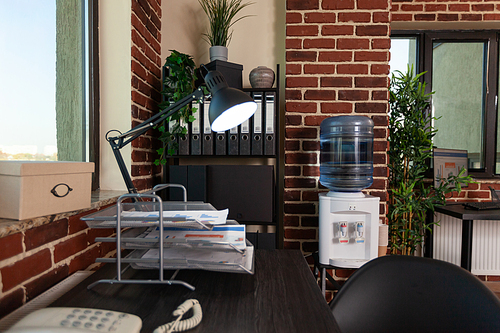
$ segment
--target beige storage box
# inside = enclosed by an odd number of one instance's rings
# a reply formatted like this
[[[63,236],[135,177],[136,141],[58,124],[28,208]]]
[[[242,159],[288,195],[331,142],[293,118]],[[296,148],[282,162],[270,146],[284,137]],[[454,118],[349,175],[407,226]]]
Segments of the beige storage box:
[[[94,172],[94,163],[76,162],[54,162],[32,161],[0,161],[0,217],[20,220],[88,208],[91,204],[91,194],[92,172]]]

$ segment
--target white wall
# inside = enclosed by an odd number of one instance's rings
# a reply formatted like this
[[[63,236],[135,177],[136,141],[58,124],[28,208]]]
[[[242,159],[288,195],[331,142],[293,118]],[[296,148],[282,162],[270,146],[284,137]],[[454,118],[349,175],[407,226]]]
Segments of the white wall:
[[[131,128],[131,0],[107,0],[99,2],[99,30],[100,88],[100,190],[127,190],[109,144],[105,139],[105,135],[109,130],[114,129],[125,132]],[[131,163],[131,146],[127,145],[121,151],[129,172]]]
[[[240,16],[247,15],[254,15],[235,23],[232,39],[228,47],[229,51],[228,62],[243,64],[243,87],[250,87],[248,76],[251,70],[258,66],[266,66],[275,70],[276,64],[280,64],[281,77],[284,78],[285,53],[285,18],[286,0],[251,0],[255,3],[245,8],[240,12]],[[192,56],[198,66],[210,62],[208,51],[210,45],[201,38],[208,26],[208,20],[197,0],[163,0],[162,5],[162,61],[170,54],[169,50],[173,49]]]

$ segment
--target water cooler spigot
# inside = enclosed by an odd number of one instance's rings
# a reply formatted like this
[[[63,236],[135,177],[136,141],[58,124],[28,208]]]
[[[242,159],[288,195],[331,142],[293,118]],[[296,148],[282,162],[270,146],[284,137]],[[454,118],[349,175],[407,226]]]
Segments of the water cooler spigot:
[[[355,242],[358,243],[363,243],[365,242],[364,233],[364,223],[361,221],[357,221],[356,224],[355,229],[356,227],[356,235]]]
[[[349,243],[348,232],[348,227],[347,222],[343,222],[345,221],[339,223],[339,229],[340,235],[339,240],[340,244],[347,244]]]

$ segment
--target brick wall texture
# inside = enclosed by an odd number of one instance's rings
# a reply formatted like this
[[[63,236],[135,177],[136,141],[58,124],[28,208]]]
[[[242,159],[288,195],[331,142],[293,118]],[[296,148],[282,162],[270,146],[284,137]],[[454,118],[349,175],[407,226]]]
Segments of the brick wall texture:
[[[161,69],[162,65],[161,52],[161,0],[132,0],[131,31],[132,40],[131,59],[132,80],[131,84],[132,88],[131,96],[132,104],[132,128],[152,116],[159,111],[158,105],[161,100]],[[158,157],[156,151],[161,145],[157,138],[159,133],[155,130],[151,130],[132,142],[132,155],[131,174],[134,185],[139,191],[151,188],[161,181],[161,166],[156,166],[152,163]]]
[[[99,257],[113,256],[116,252],[116,245],[112,243],[95,243],[95,237],[107,237],[114,234],[114,229],[89,229],[84,221],[80,221],[81,217],[96,211],[95,209],[78,212],[71,216],[55,220],[55,216],[49,217],[46,224],[26,229],[20,232],[10,234],[0,239],[0,318],[6,315],[25,303],[29,301],[78,270],[94,269],[100,266],[94,262]]]
[[[286,83],[285,130],[284,247],[291,249],[300,249],[305,253],[316,251],[318,247],[318,193],[327,191],[319,182],[319,126],[322,120],[328,117],[340,115],[364,115],[372,118],[375,125],[374,163],[374,184],[363,192],[380,197],[380,219],[385,222],[388,174],[386,155],[388,147],[387,139],[390,32],[391,22],[439,22],[500,21],[500,1],[477,0],[473,1],[454,0],[286,0]],[[468,200],[489,199],[488,184],[500,190],[500,184],[482,181],[449,200]],[[350,272],[337,270],[336,277],[341,279],[349,276]]]
[[[52,216],[47,224],[11,234],[0,239],[0,318],[11,312],[78,270],[98,268],[95,258],[110,256],[116,254],[116,245],[112,243],[96,243],[94,238],[113,236],[113,229],[89,229],[80,217],[92,213],[92,209],[54,222]],[[131,28],[132,44],[131,70],[132,74],[131,89],[131,126],[137,125],[157,112],[160,100],[161,78],[161,33],[161,0],[132,0]],[[153,165],[159,143],[152,138],[153,130],[132,142],[132,175],[134,184],[138,190],[150,189],[158,182],[157,178],[161,177],[161,168]]]

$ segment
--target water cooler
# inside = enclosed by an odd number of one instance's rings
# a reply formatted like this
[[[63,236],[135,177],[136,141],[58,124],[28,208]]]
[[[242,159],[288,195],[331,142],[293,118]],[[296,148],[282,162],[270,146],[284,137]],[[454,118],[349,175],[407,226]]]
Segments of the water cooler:
[[[328,188],[331,192],[319,194],[319,258],[320,264],[346,268],[357,268],[372,259],[378,256],[379,212],[379,198],[364,194],[360,192],[373,184],[373,122],[370,118],[362,116],[339,116],[327,118],[321,124],[320,131],[320,142],[321,146],[320,157],[320,181],[322,185]]]

